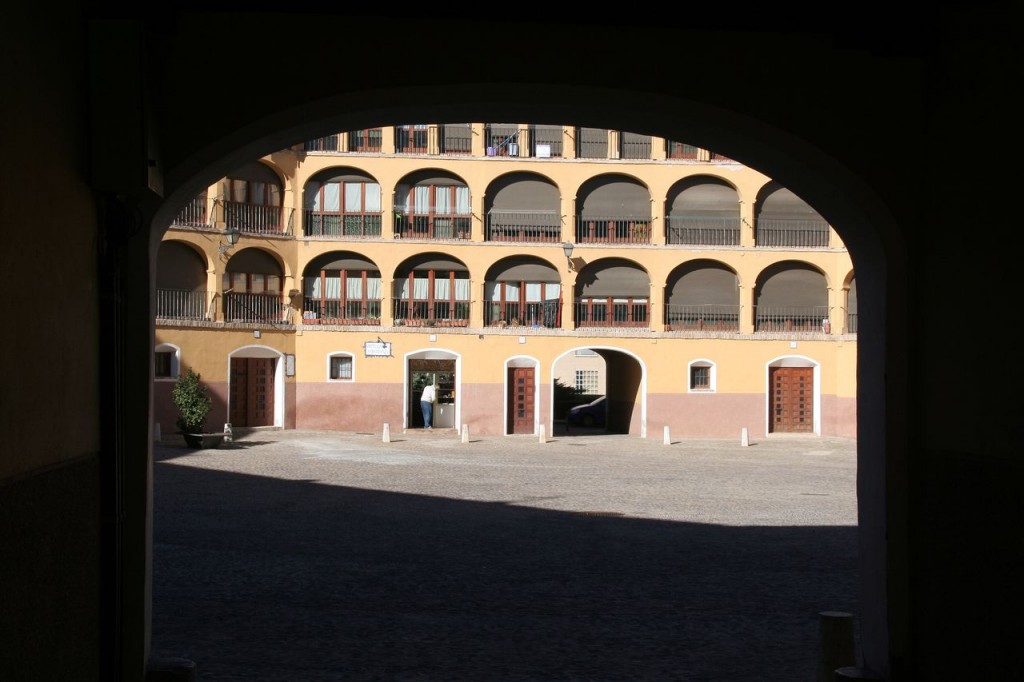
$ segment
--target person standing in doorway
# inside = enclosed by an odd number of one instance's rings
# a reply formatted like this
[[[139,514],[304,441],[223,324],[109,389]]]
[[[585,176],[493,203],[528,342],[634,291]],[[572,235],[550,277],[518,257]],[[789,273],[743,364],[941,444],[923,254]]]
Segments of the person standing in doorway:
[[[433,404],[436,399],[436,392],[437,384],[435,383],[425,386],[422,393],[420,403],[423,416],[424,426],[425,429],[432,430],[432,424]]]

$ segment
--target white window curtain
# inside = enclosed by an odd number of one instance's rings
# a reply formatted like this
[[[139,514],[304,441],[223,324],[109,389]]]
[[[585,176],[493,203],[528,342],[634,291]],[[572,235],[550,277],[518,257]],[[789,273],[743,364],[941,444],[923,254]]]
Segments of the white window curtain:
[[[252,182],[250,185],[251,192],[250,199],[250,203],[258,205],[262,205],[266,203],[266,184],[261,182]]]
[[[485,283],[485,300],[493,302],[500,302],[501,284],[496,282]]]
[[[539,302],[543,300],[542,291],[543,283],[526,283],[526,302]]]
[[[381,211],[382,201],[382,194],[380,185],[376,183],[365,183],[365,212],[377,212]]]
[[[382,281],[380,277],[367,277],[367,300],[381,300],[382,294]]]
[[[345,186],[345,212],[361,213],[363,210],[362,191],[364,186],[363,183],[347,183]]]
[[[455,300],[460,301],[470,301],[470,288],[471,282],[467,279],[456,279],[454,284],[455,288]]]
[[[471,213],[470,192],[468,187],[455,187],[455,199],[456,203],[455,212],[458,215],[470,215]]]
[[[407,279],[402,279],[400,280],[396,280],[395,284],[396,288],[396,297],[400,300],[409,300],[409,283]]]
[[[328,275],[325,279],[325,288],[324,297],[328,299],[340,299],[341,287],[341,280],[340,275],[336,274]]]
[[[429,295],[429,280],[425,277],[417,277],[414,279],[413,286],[413,299],[418,300],[427,300]]]
[[[442,301],[450,300],[450,294],[451,290],[450,281],[446,278],[439,278],[434,280],[434,296],[435,300],[444,300]]]
[[[312,298],[320,298],[321,292],[320,277],[304,277],[304,288],[306,296]]]
[[[306,184],[304,199],[304,209],[307,210],[317,211],[321,210],[320,189],[323,185],[316,181],[311,181]]]
[[[262,293],[266,290],[265,286],[267,282],[265,280],[266,276],[262,274],[257,273],[251,275],[249,292],[255,294]]]
[[[435,194],[435,202],[434,213],[440,215],[450,215],[452,210],[451,201],[451,187],[437,187]]]
[[[430,186],[416,186],[413,191],[413,202],[412,213],[416,215],[427,215],[430,211]]]
[[[558,300],[560,296],[560,283],[546,283],[545,286],[545,300]]]
[[[242,180],[230,180],[231,188],[231,200],[244,203],[248,201],[248,183]]]
[[[340,188],[338,183],[332,182],[324,184],[323,191],[323,205],[320,210],[325,211],[336,212],[340,210]]]
[[[351,300],[354,299],[362,299],[362,281],[360,277],[356,276],[350,276],[346,281],[346,297]]]

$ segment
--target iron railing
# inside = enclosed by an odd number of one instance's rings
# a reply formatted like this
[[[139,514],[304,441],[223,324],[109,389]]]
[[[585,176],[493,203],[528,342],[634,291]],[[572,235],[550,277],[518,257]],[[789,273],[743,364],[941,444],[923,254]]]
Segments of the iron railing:
[[[591,216],[577,215],[576,219],[575,238],[577,243],[651,244],[651,216],[621,217]]]
[[[361,300],[347,300],[305,297],[303,303],[303,324],[335,324],[358,325],[380,325],[382,303],[381,299]]]
[[[709,304],[688,305],[672,304],[665,304],[665,327],[667,331],[693,330],[700,331],[716,331],[739,332],[739,313],[740,309],[738,305]]]
[[[668,216],[667,244],[679,244],[721,246],[731,245],[735,246],[740,244],[740,217],[705,217],[683,216]]]
[[[157,318],[169,319],[208,320],[208,303],[211,299],[211,292],[204,291],[169,289],[157,288],[155,294],[155,314]]]
[[[754,327],[756,332],[807,332],[830,333],[831,325],[828,306],[794,307],[774,307],[754,306]]]
[[[243,233],[262,234],[292,234],[292,221],[293,209],[278,206],[238,202],[219,199],[215,202],[215,212],[222,215],[227,228],[239,228]]]
[[[173,225],[187,227],[211,227],[207,211],[207,198],[205,193],[196,197],[178,212],[172,223]]]
[[[520,146],[521,139],[525,139],[526,130],[505,124],[485,124],[485,152],[487,156],[496,156],[515,157],[520,156],[522,150]]]
[[[563,132],[561,126],[543,125],[529,126],[529,136],[530,156],[536,158],[559,158],[563,156]]]
[[[370,213],[327,213],[318,211],[308,210],[304,212],[303,231],[306,236],[381,237],[382,212]]]
[[[561,300],[552,300],[550,301],[522,303],[516,302],[489,302],[485,304],[485,325],[502,327],[561,328]]]
[[[402,299],[393,300],[394,324],[398,326],[428,326],[451,327],[468,327],[471,311],[471,301],[425,301]]]
[[[561,241],[561,220],[558,211],[518,211],[492,210],[487,214],[486,219],[487,241],[510,241],[555,243]]]
[[[829,226],[824,220],[782,219],[772,219],[758,218],[756,225],[756,246],[768,247],[827,248],[830,244],[830,231]]]
[[[255,293],[228,292],[223,295],[223,309],[225,321],[260,322],[288,322],[285,318],[285,311],[286,307],[283,295],[279,292]]]
[[[356,152],[379,153],[382,149],[382,128],[372,128],[352,131],[348,132],[348,152]]]
[[[574,305],[574,320],[576,328],[585,327],[609,327],[648,328],[650,324],[650,304],[648,300],[629,297],[597,297],[577,300]]]
[[[421,239],[456,239],[467,240],[471,238],[472,216],[459,214],[410,214],[396,211],[394,229],[395,236],[402,238]]]
[[[622,131],[619,135],[619,158],[624,159],[651,159],[652,145],[651,137],[646,135],[640,135]]]

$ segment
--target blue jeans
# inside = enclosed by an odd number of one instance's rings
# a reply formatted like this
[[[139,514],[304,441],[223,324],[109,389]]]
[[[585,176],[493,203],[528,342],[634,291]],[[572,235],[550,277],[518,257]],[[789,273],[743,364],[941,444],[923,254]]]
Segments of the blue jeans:
[[[426,401],[422,401],[420,403],[423,416],[424,428],[430,428],[432,425],[432,409],[433,405],[432,402]]]

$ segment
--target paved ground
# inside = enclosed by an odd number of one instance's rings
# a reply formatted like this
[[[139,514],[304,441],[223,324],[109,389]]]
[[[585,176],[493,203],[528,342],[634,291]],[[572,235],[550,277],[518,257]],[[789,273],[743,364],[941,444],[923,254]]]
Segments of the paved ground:
[[[855,611],[856,548],[855,441],[809,437],[756,440],[674,442],[613,435],[559,435],[544,443],[533,437],[462,439],[451,431],[382,435],[257,430],[220,449],[191,450],[169,441],[155,447],[153,654],[193,660],[202,681],[291,682],[607,682],[630,681],[817,682],[820,611]]]

